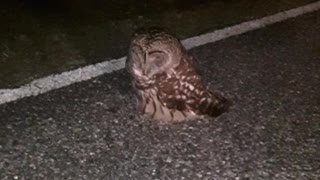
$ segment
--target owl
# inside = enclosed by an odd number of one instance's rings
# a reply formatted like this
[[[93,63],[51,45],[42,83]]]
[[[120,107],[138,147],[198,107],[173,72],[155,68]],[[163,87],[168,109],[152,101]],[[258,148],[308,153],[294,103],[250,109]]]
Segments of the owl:
[[[211,92],[202,81],[201,77],[197,70],[193,56],[191,56],[176,37],[162,28],[153,27],[151,28],[137,30],[133,35],[129,48],[128,56],[126,62],[126,69],[129,73],[131,77],[133,86],[137,99],[138,108],[143,114],[152,119],[162,122],[176,122],[209,116],[215,117],[225,112],[229,109],[231,102],[220,94]]]

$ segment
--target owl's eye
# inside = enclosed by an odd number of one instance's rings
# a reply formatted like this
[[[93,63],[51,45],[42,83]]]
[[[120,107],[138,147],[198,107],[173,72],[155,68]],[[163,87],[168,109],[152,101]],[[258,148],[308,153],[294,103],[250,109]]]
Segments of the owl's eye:
[[[148,53],[148,59],[149,63],[153,65],[154,66],[158,67],[162,67],[167,61],[167,56],[164,52],[160,51],[152,51]]]
[[[143,49],[141,47],[136,45],[132,45],[128,56],[128,59],[131,59],[131,61],[127,61],[126,67],[127,66],[131,71],[131,72],[137,76],[142,76],[142,72],[144,60],[145,58],[143,54]]]
[[[146,66],[144,70],[145,75],[149,76],[150,77],[155,74],[159,73],[159,72],[163,71],[163,67],[167,64],[168,60],[168,58],[167,54],[162,51],[152,51],[148,53],[146,57]]]

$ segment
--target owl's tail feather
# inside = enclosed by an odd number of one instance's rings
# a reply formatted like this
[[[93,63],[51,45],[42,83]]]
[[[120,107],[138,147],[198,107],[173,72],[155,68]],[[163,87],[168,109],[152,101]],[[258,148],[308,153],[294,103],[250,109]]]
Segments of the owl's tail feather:
[[[232,102],[228,99],[226,98],[222,95],[219,93],[216,92],[212,93],[211,101],[208,101],[208,103],[205,109],[202,110],[205,110],[204,114],[206,114],[212,117],[216,117],[228,111],[231,106],[232,106]]]

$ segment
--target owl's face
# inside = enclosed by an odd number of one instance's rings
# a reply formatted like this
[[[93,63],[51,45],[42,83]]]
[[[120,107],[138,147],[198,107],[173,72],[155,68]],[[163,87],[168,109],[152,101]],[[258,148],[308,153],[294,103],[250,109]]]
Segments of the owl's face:
[[[134,35],[130,45],[128,59],[127,63],[127,67],[129,71],[134,76],[136,80],[146,82],[152,83],[155,75],[161,74],[165,72],[168,73],[172,69],[179,65],[181,59],[182,47],[180,43],[176,38],[169,34],[159,30],[155,29],[149,30],[147,32],[143,30],[137,32]]]

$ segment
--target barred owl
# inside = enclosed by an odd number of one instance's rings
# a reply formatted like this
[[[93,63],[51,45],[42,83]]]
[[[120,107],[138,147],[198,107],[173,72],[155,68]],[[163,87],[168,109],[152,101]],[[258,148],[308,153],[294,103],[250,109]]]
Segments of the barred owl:
[[[144,114],[152,118],[161,122],[174,122],[203,117],[207,115],[215,117],[228,110],[231,102],[219,94],[210,92],[203,83],[201,77],[195,67],[195,63],[193,58],[185,49],[178,39],[162,28],[155,28],[141,29],[136,31],[133,36],[129,49],[128,57],[126,63],[126,68],[131,76],[138,103],[138,109]]]

